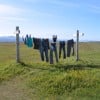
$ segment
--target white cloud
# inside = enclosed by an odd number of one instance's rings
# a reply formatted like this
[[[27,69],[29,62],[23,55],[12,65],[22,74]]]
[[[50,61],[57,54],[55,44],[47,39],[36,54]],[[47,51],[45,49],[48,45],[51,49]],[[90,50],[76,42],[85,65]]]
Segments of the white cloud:
[[[23,12],[24,10],[21,9],[13,6],[9,5],[0,4],[0,15],[16,15]]]
[[[0,4],[0,35],[13,35],[14,29],[13,31],[14,28],[13,27],[17,25],[15,24],[19,25],[20,23],[20,25],[24,22],[28,20],[24,15],[26,13],[25,10],[26,9],[19,8],[15,6],[10,5]]]
[[[0,22],[13,21],[26,21],[27,19],[19,17],[0,17]]]
[[[0,4],[0,22],[13,21],[26,21],[26,18],[21,17],[23,16],[25,12],[26,11],[22,9],[14,6],[8,5]]]

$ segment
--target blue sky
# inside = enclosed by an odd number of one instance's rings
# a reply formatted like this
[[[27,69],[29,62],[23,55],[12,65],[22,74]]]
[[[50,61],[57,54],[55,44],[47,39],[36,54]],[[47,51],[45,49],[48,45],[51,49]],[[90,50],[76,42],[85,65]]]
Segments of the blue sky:
[[[27,34],[31,34],[32,36],[39,37],[46,37],[51,38],[53,34],[59,35],[58,36],[58,38],[61,39],[66,39],[75,38],[75,36],[77,28],[78,30],[79,28],[80,32],[86,34],[82,37],[80,34],[80,40],[100,40],[100,0],[0,0],[0,36],[4,35],[14,35],[16,25],[20,27],[21,34],[19,35],[24,36]]]

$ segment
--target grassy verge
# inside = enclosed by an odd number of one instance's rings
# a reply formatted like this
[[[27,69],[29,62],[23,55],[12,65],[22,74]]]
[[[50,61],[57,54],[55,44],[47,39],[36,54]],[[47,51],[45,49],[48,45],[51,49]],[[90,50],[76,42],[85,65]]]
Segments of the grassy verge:
[[[44,99],[46,98],[55,100],[58,98],[62,99],[60,100],[65,100],[65,98],[69,100],[81,99],[84,100],[99,100],[100,96],[100,75],[100,69],[95,66],[94,67],[96,68],[91,68],[93,67],[89,65],[88,67],[78,64],[71,66],[73,65],[62,64],[61,66],[61,63],[57,65],[58,64],[52,65],[48,65],[47,63],[35,64],[27,64],[23,63],[17,64],[13,63],[15,64],[5,65],[4,67],[0,66],[0,69],[2,73],[0,73],[0,82],[4,81],[5,80],[10,80],[17,76],[24,80],[22,84],[29,90],[30,90],[28,94],[28,95],[31,99],[35,97],[35,99]]]

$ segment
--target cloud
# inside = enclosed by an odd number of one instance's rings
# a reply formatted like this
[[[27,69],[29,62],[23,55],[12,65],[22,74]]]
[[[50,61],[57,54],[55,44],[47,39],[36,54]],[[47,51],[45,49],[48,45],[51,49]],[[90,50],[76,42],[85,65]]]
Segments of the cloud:
[[[26,9],[19,8],[15,6],[10,5],[0,4],[0,24],[1,22],[0,27],[0,35],[6,35],[7,33],[10,34],[12,33],[13,35],[13,28],[11,27],[16,26],[16,24],[19,24],[24,22],[28,20],[24,15],[26,13],[25,10]]]
[[[60,6],[65,7],[75,8],[79,7],[79,4],[77,3],[65,1],[57,0],[51,0],[47,2]]]
[[[27,19],[26,18],[16,17],[0,17],[0,22],[11,21],[26,21]]]
[[[9,5],[0,4],[0,15],[16,15],[23,12],[23,10],[19,8]]]
[[[79,4],[77,3],[67,1],[59,0],[24,0],[25,2],[36,3],[40,3],[53,4],[56,6],[69,7],[79,7]]]
[[[20,16],[22,16],[26,13],[25,10],[22,9],[11,5],[8,5],[0,4],[0,22],[14,21],[26,21],[26,19],[22,17]]]
[[[94,5],[90,5],[87,7],[89,7],[91,12],[98,14],[100,14],[100,6]]]

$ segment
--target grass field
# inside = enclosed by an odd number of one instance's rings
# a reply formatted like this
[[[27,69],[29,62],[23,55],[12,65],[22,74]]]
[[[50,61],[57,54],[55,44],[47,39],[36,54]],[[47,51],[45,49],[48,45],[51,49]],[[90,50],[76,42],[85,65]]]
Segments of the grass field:
[[[65,60],[61,59],[60,58],[59,63],[54,62],[56,63],[52,65],[48,64],[50,63],[42,62],[41,60],[38,51],[31,48],[29,48],[22,44],[20,44],[20,59],[21,63],[16,63],[16,48],[15,43],[0,43],[0,100],[100,100],[100,44],[99,42],[95,42],[93,43],[80,43],[79,51],[80,57],[80,59],[77,63],[75,57],[72,57],[64,59]]]

